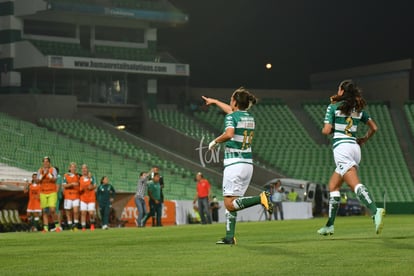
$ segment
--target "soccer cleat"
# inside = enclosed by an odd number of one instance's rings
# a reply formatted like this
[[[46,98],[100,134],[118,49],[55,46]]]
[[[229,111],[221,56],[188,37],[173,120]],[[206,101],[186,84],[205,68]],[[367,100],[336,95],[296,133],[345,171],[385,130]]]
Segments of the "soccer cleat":
[[[85,232],[86,230],[86,228],[84,227],[82,227],[82,231]]]
[[[264,207],[270,214],[273,213],[273,204],[270,199],[270,195],[271,196],[269,192],[263,191],[260,195],[260,197],[261,203]]]
[[[93,230],[94,232],[95,228],[94,224],[91,224],[90,229],[92,232]]]
[[[326,236],[327,235],[333,235],[334,233],[334,225],[330,225],[332,226],[325,226],[321,228],[317,231],[318,234]]]
[[[104,230],[108,230],[109,228],[107,225],[103,225],[102,228]]]
[[[55,232],[61,232],[63,230],[62,227],[59,226],[54,228],[55,230]]]
[[[47,231],[49,230],[44,229],[40,232],[45,233],[49,232]]]
[[[220,240],[216,242],[216,244],[221,245],[236,245],[236,243],[237,243],[235,238],[234,237],[232,238],[223,238]]]
[[[380,234],[382,232],[383,226],[383,218],[385,214],[385,209],[383,208],[377,208],[377,211],[374,217],[375,228],[376,230],[376,234]]]

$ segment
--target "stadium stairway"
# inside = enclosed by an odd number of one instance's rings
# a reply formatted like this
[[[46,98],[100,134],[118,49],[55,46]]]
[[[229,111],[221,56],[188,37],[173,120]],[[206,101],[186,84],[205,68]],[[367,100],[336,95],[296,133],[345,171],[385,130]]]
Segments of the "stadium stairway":
[[[309,116],[310,115],[306,113],[302,107],[299,108],[299,107],[288,105],[292,112],[301,124],[312,139],[318,144],[328,144],[328,140],[322,135],[321,130],[323,123],[321,120],[321,127],[315,127],[315,125],[313,121]]]
[[[413,143],[414,139],[414,133],[409,130],[406,126],[410,125],[409,120],[409,114],[402,111],[404,109],[400,106],[393,106],[391,105],[390,109],[390,113],[394,128],[397,134],[397,138],[403,154],[405,160],[407,164],[410,171],[411,176],[414,180],[414,147]]]

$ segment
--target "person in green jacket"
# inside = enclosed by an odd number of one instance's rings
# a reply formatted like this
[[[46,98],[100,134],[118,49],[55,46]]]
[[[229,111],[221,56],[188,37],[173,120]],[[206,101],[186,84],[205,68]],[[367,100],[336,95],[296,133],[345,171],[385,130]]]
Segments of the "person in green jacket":
[[[116,193],[114,187],[110,184],[109,183],[109,179],[107,176],[103,176],[101,180],[100,185],[97,190],[97,199],[101,216],[102,224],[102,229],[106,230],[108,229],[110,210],[111,205],[114,200]]]
[[[162,212],[161,193],[160,177],[159,173],[154,173],[151,182],[149,182],[148,189],[148,193],[150,209],[150,212],[146,214],[145,215],[140,224],[144,227],[149,217],[156,217],[156,222],[157,220],[156,226],[162,226],[161,221]]]

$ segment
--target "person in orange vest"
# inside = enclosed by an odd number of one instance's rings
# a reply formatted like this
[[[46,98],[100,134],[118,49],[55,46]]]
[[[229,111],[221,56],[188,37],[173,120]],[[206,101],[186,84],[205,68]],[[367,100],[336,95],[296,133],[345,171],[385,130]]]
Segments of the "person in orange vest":
[[[41,212],[40,195],[40,185],[37,184],[37,172],[32,173],[32,179],[31,183],[27,183],[24,188],[24,193],[28,193],[29,195],[29,199],[27,207],[27,216],[30,223],[31,229],[31,231],[37,231],[39,227],[39,220]]]
[[[82,174],[79,181],[80,185],[80,201],[81,221],[82,231],[86,231],[86,214],[89,213],[90,226],[90,230],[93,231],[95,230],[95,224],[96,202],[96,196],[95,191],[97,187],[95,177],[90,174],[87,164],[83,164],[81,170],[82,170]]]
[[[63,180],[64,196],[64,208],[66,212],[68,227],[73,231],[77,231],[79,222],[79,214],[80,198],[79,185],[80,175],[76,172],[77,166],[75,162],[71,162],[69,168],[69,172],[64,174]]]
[[[57,180],[57,172],[55,168],[51,166],[50,159],[47,155],[43,159],[43,166],[38,171],[38,182],[40,185],[40,199],[41,207],[43,210],[43,228],[42,232],[49,232],[49,220],[48,215],[50,214],[55,223],[56,232],[60,232],[62,229],[57,218],[56,213],[57,191],[56,178]]]

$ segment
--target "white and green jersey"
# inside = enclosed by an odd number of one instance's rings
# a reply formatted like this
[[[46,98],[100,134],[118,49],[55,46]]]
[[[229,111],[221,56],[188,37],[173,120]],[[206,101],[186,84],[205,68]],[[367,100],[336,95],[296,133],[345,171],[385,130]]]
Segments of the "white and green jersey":
[[[240,163],[244,163],[253,164],[252,151],[251,145],[254,136],[255,122],[254,118],[251,114],[246,111],[236,111],[232,113],[225,116],[224,125],[224,131],[228,128],[234,128],[234,134],[233,138],[225,143],[224,164],[225,167],[233,164]]]
[[[339,108],[343,102],[341,102],[330,104],[327,109],[324,121],[325,124],[331,124],[334,130],[333,137],[333,148],[342,143],[356,143],[356,134],[359,122],[367,123],[371,119],[366,111],[356,112],[352,112],[350,116],[344,115],[339,109]]]

